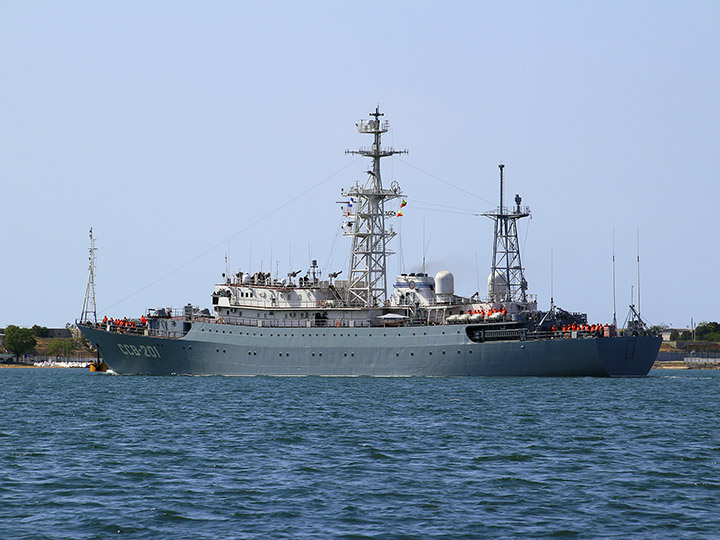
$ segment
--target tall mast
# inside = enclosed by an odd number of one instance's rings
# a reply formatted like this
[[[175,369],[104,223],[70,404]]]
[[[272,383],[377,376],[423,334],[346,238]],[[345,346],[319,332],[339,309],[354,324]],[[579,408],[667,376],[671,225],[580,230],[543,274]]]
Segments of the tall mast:
[[[359,132],[373,135],[373,143],[371,148],[361,148],[357,151],[347,150],[346,153],[365,156],[372,159],[372,170],[367,171],[368,177],[362,188],[358,184],[346,191],[342,191],[343,196],[349,198],[353,221],[352,228],[343,234],[352,238],[352,246],[348,278],[347,303],[352,306],[371,307],[385,302],[387,297],[386,257],[393,253],[386,248],[388,243],[396,234],[394,230],[385,228],[385,217],[395,217],[395,212],[385,212],[385,202],[402,196],[402,192],[397,182],[393,182],[390,189],[384,189],[382,185],[380,166],[380,159],[397,154],[406,154],[408,150],[396,150],[392,148],[383,148],[381,144],[381,135],[389,130],[389,122],[379,120],[384,114],[380,112],[378,107],[370,115],[373,119],[360,121],[356,124]]]
[[[530,208],[521,206],[522,198],[516,194],[515,199],[515,206],[510,210],[504,206],[504,165],[500,163],[500,206],[494,211],[484,213],[483,215],[494,220],[494,237],[493,258],[489,283],[489,296],[491,301],[498,302],[527,302],[526,290],[527,286],[521,261],[520,251],[517,233],[517,219],[530,216]]]
[[[91,322],[90,316],[92,315],[92,322],[97,325],[97,320],[95,296],[94,276],[95,262],[95,253],[97,249],[94,244],[93,231],[91,227],[89,234],[90,239],[89,258],[89,274],[80,322]]]

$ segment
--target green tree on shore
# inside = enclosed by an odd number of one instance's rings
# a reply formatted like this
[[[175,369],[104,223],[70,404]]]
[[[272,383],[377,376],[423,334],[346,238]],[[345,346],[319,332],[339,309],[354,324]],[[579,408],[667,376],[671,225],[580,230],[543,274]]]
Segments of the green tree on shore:
[[[37,342],[33,335],[33,330],[26,328],[20,328],[14,325],[9,325],[5,330],[5,337],[3,341],[3,347],[11,353],[14,354],[17,361],[21,355],[30,351],[36,346]]]
[[[33,325],[32,330],[33,334],[37,337],[44,338],[49,337],[50,333],[48,328],[43,326],[40,326],[36,324],[37,325]]]
[[[695,332],[695,339],[699,341],[712,341],[716,342],[720,341],[720,324],[716,322],[702,322],[696,327]]]
[[[49,355],[54,356],[62,356],[66,357],[70,356],[75,349],[74,344],[72,340],[68,340],[56,339],[51,342],[48,348]]]
[[[720,324],[716,322],[700,322],[695,329],[695,341],[705,341],[720,342]],[[693,336],[692,332],[685,330],[679,337],[679,341],[688,341],[693,340]]]

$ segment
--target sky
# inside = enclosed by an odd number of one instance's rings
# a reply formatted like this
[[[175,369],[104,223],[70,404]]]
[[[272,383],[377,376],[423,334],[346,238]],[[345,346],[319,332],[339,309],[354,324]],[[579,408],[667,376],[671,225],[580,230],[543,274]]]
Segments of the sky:
[[[93,227],[97,250],[95,285],[98,316],[139,316],[150,307],[196,305],[209,308],[212,289],[227,268],[278,272],[281,277],[317,259],[323,273],[348,269],[350,239],[341,236],[340,190],[365,179],[370,160],[344,153],[372,142],[354,126],[379,105],[391,127],[382,142],[410,153],[383,160],[383,183],[399,182],[408,204],[392,225],[398,232],[388,264],[389,273],[421,271],[424,253],[427,272],[452,271],[457,294],[485,293],[492,254],[492,221],[479,215],[498,206],[498,163],[505,164],[506,196],[520,194],[533,215],[518,225],[528,288],[544,310],[553,302],[565,310],[585,312],[591,322],[612,321],[614,298],[620,324],[640,291],[639,308],[646,322],[681,328],[720,318],[718,176],[720,169],[720,3],[647,1],[360,2],[0,1],[0,214],[4,228],[0,248],[0,325],[62,327],[80,317],[88,278],[88,230]]]

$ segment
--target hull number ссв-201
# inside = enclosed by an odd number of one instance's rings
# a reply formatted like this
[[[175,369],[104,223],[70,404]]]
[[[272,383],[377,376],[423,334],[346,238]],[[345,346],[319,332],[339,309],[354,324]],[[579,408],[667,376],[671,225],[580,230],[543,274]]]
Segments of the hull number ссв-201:
[[[126,355],[143,356],[151,358],[160,358],[160,354],[155,346],[138,346],[126,344],[118,344],[118,347],[121,352]]]

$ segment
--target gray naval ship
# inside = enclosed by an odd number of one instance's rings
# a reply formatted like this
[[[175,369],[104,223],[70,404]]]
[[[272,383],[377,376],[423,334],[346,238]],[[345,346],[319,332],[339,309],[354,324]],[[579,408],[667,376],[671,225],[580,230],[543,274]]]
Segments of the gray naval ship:
[[[531,214],[517,194],[511,207],[505,207],[503,168],[500,164],[500,205],[483,215],[494,221],[494,248],[486,298],[457,296],[451,272],[399,274],[389,295],[385,260],[391,254],[387,245],[396,233],[385,222],[401,213],[406,200],[396,181],[385,189],[381,179],[381,159],[406,151],[381,146],[381,137],[390,127],[377,107],[369,119],[356,123],[360,133],[372,136],[372,146],[348,153],[368,157],[373,161],[365,182],[342,191],[343,230],[353,243],[346,280],[338,280],[340,272],[323,275],[315,260],[306,273],[290,272],[282,281],[265,272],[224,272],[223,281],[213,287],[212,312],[189,305],[180,310],[150,309],[141,319],[97,322],[84,313],[78,327],[98,351],[111,370],[119,374],[258,375],[299,376],[643,376],[650,372],[662,339],[649,331],[632,305],[626,328],[619,332],[613,324],[589,324],[585,314],[565,311],[551,304],[549,311],[537,310],[537,300],[527,293],[517,233],[517,221]]]

